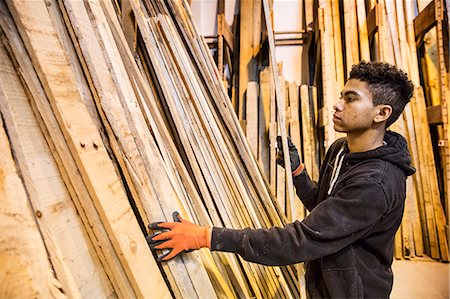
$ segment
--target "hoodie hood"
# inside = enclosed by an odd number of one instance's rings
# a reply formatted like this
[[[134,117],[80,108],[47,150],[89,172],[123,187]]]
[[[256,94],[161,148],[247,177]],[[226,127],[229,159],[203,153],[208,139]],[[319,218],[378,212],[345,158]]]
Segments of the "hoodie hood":
[[[386,131],[384,138],[386,145],[380,147],[376,149],[370,151],[359,153],[349,153],[347,157],[348,160],[360,160],[371,159],[375,158],[387,161],[395,165],[401,169],[408,176],[414,174],[416,170],[411,164],[411,157],[408,149],[407,142],[405,138],[399,134],[391,131]]]

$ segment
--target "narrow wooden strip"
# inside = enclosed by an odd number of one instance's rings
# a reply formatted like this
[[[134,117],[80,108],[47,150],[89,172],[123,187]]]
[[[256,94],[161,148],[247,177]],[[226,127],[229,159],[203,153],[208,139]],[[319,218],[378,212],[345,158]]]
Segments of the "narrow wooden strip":
[[[258,151],[258,83],[254,81],[250,81],[247,86],[246,99],[247,99],[246,104],[246,121],[247,119],[246,133],[247,139],[253,154],[256,159]]]

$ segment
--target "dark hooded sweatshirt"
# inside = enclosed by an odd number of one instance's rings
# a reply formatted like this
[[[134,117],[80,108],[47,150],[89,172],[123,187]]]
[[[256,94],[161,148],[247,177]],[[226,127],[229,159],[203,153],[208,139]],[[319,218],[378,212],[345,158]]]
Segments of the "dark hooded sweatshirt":
[[[329,149],[322,165],[318,184],[312,181],[305,170],[298,176],[294,178],[294,184],[298,195],[310,213],[303,221],[296,221],[281,228],[236,230],[223,228],[213,228],[211,250],[231,252],[237,253],[246,260],[266,265],[284,265],[307,261],[307,289],[311,298],[388,298],[392,288],[393,278],[391,267],[393,259],[393,246],[395,233],[401,223],[406,195],[406,178],[414,173],[406,141],[401,135],[387,131],[384,138],[385,145],[371,151],[356,153],[349,153],[345,137],[337,140]]]

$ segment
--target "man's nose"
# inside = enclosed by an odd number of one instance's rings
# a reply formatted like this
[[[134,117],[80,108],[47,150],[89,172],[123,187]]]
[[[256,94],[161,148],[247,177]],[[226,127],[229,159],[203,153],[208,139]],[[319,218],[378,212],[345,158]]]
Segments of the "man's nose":
[[[341,99],[339,100],[333,105],[333,109],[338,111],[342,111],[343,109],[343,100]]]

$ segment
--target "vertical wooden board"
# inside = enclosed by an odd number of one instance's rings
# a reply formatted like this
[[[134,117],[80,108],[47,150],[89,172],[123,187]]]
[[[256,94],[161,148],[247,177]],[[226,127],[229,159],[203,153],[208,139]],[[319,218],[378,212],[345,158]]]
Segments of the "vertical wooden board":
[[[255,158],[256,159],[258,155],[258,109],[258,83],[254,81],[250,81],[247,86],[246,116],[247,123],[246,130],[246,134],[248,143]]]
[[[254,30],[254,1],[252,0],[240,1],[240,32],[239,41],[240,39],[239,48],[239,90],[238,111],[237,111],[239,120],[243,120],[245,113],[245,94],[248,82],[252,80],[254,65],[253,56],[254,48],[253,50]]]
[[[307,85],[302,85],[300,88],[300,99],[302,115],[302,129],[304,157],[304,161],[305,167],[309,172],[313,170],[314,157],[313,154],[313,148],[314,136],[311,134],[312,130],[312,119],[310,103],[309,98],[309,91]]]
[[[0,107],[10,134],[20,168],[23,175],[26,188],[34,208],[40,211],[41,215],[38,222],[43,234],[44,240],[48,245],[51,260],[64,287],[71,294],[83,297],[93,295],[100,298],[112,295],[113,291],[110,283],[86,233],[55,163],[39,127],[22,86],[11,63],[6,55],[4,48],[0,44]],[[66,242],[69,235],[72,242]]]
[[[290,113],[291,117],[290,128],[290,133],[291,139],[294,144],[297,148],[300,156],[301,157],[305,149],[301,141],[304,137],[301,131],[299,112],[300,109],[299,104],[299,86],[295,83],[289,83],[289,93]],[[304,206],[296,194],[296,200],[295,204],[296,214],[292,220],[303,219],[305,215],[304,210]]]
[[[276,160],[277,154],[277,143],[276,139],[278,134],[278,127],[276,117],[275,89],[273,78],[274,74],[271,68],[270,70],[270,119],[269,137],[270,155],[270,182],[272,194],[276,196],[276,180],[277,166]]]
[[[253,57],[257,56],[260,50],[261,41],[262,19],[262,0],[246,0],[249,1],[253,1],[253,9],[252,13],[253,23],[252,29],[253,37],[252,43],[253,47]]]
[[[276,197],[281,208],[283,212],[287,215],[286,204],[287,206],[286,199],[286,185],[285,172],[284,168],[277,164],[277,169],[276,176],[277,180],[276,191]]]
[[[269,69],[265,67],[260,73],[259,84],[259,109],[258,126],[259,130],[258,149],[258,160],[263,171],[265,177],[269,182],[270,174],[270,155],[269,140],[270,118],[270,78]]]
[[[281,88],[279,82],[277,81],[278,77],[278,72],[276,67],[276,61],[275,44],[273,28],[270,18],[269,6],[267,0],[263,0],[263,7],[265,23],[267,28],[268,35],[269,47],[270,64],[272,68],[274,75],[272,79],[274,83],[278,115],[279,126],[281,131],[281,136],[283,148],[288,148],[287,143],[287,133],[285,127],[285,116],[284,110],[282,106],[283,98],[281,92]],[[283,151],[285,163],[286,179],[288,187],[287,189],[288,199],[291,204],[291,215],[295,215],[295,205],[294,203],[295,199],[292,180],[289,155],[288,151]]]
[[[87,187],[105,224],[106,229],[110,236],[113,244],[139,297],[152,296],[168,298],[170,294],[149,251],[148,246],[131,209],[124,189],[115,172],[99,134],[92,120],[88,117],[88,112],[77,89],[74,77],[70,69],[68,60],[49,17],[45,2],[18,2],[10,1],[8,5],[32,59],[59,123]],[[148,275],[149,271],[156,275]]]
[[[1,265],[0,276],[1,282],[0,297],[5,298],[66,298],[60,289],[61,285],[55,278],[43,240],[36,222],[35,217],[14,161],[7,135],[3,126],[2,117],[0,117],[0,147],[2,151],[0,158],[0,226],[2,232],[0,236],[0,261]]]
[[[359,53],[358,30],[356,8],[356,0],[347,0],[343,1],[344,13],[344,19],[343,17],[345,32],[344,30],[345,40],[346,66],[347,79],[351,70],[351,67],[359,61]]]
[[[332,12],[333,28],[334,48],[335,58],[336,76],[337,88],[342,89],[345,82],[344,77],[343,54],[343,46],[341,40],[341,21],[339,3],[340,1],[336,0],[332,0]]]
[[[319,6],[319,21],[320,35],[322,54],[322,70],[323,92],[323,108],[324,116],[323,121],[325,128],[324,145],[327,150],[336,138],[336,132],[334,131],[332,119],[332,105],[331,101],[335,97],[336,89],[335,69],[331,66],[335,65],[333,50],[334,48],[333,43],[331,43],[333,37],[331,19],[331,3],[321,0]]]
[[[367,27],[366,15],[365,0],[356,0],[357,13],[358,23],[359,38],[360,48],[360,57],[361,59],[366,61],[370,61],[370,52],[368,36]]]

